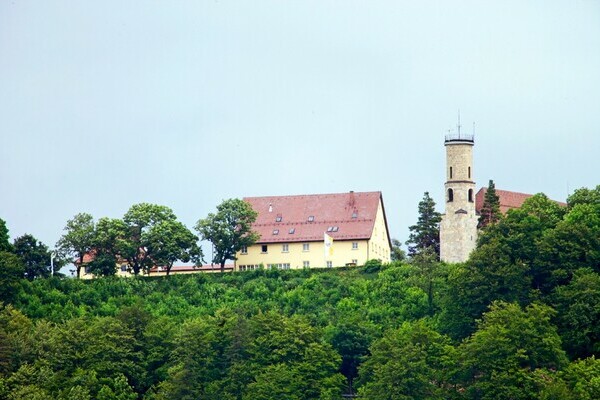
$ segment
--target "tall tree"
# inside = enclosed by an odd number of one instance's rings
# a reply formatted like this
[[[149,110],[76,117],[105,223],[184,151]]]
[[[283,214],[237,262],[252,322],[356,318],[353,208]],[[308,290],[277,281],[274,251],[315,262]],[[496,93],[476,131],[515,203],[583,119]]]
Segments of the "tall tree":
[[[483,205],[480,211],[480,215],[478,223],[478,228],[482,229],[489,225],[497,222],[501,217],[499,197],[496,192],[495,187],[494,181],[490,179],[487,189],[485,193]]]
[[[153,259],[157,266],[165,267],[167,276],[168,276],[175,261],[179,260],[186,262],[192,260],[197,264],[201,263],[203,258],[202,250],[197,244],[198,238],[184,225],[178,221],[165,220],[160,222],[149,231],[146,236],[147,251],[152,254]]]
[[[11,245],[9,241],[10,238],[8,233],[8,229],[4,220],[0,218],[0,251],[11,252],[13,250]]]
[[[121,251],[121,257],[126,260],[131,271],[136,275],[143,271],[146,272],[156,264],[153,258],[153,249],[148,247],[148,235],[154,228],[164,222],[168,221],[173,222],[177,219],[174,213],[169,207],[146,203],[141,203],[132,206],[127,212],[123,219],[127,227],[127,238],[122,242]]]
[[[406,242],[411,257],[424,251],[428,248],[433,249],[439,260],[440,247],[439,228],[441,220],[441,214],[435,211],[435,201],[430,197],[428,192],[425,192],[423,197],[418,206],[419,216],[417,224],[409,227],[410,233],[409,238]]]
[[[14,240],[14,252],[22,261],[25,268],[25,277],[30,280],[41,277],[49,277],[51,274],[50,262],[51,252],[47,249],[49,248],[30,234],[26,234]]]
[[[371,348],[371,356],[360,366],[360,380],[361,385],[359,392],[362,398],[375,400],[410,399],[422,399],[439,400],[449,398],[448,387],[445,383],[445,371],[450,369],[453,349],[448,338],[441,335],[422,321],[404,322],[399,329],[386,331],[382,338],[374,342]]]
[[[401,246],[401,242],[397,239],[392,239],[391,257],[391,261],[401,261],[405,260],[406,256],[405,252],[402,250]]]
[[[60,238],[56,245],[61,255],[75,257],[79,261],[75,263],[77,271],[77,276],[79,279],[85,255],[90,253],[93,245],[95,224],[91,215],[86,213],[79,213],[69,220],[65,228],[66,233]]]
[[[20,258],[14,254],[0,251],[0,302],[9,303],[13,300],[19,289],[19,282],[22,278],[24,273],[24,267]]]
[[[461,365],[458,377],[459,385],[464,391],[462,399],[529,399],[536,398],[535,393],[536,389],[531,372],[540,368],[557,369],[567,364],[567,357],[561,347],[561,341],[555,327],[551,322],[551,318],[555,316],[555,311],[548,306],[537,304],[530,305],[524,309],[515,303],[494,302],[478,323],[478,329],[471,337],[464,341],[458,349],[458,360]]]
[[[90,271],[95,275],[102,276],[109,276],[115,274],[118,261],[122,258],[121,254],[125,252],[128,248],[127,236],[128,230],[126,224],[120,219],[107,218],[105,217],[98,220],[94,231],[93,250],[93,259],[89,264]]]
[[[203,240],[208,240],[214,245],[213,262],[221,265],[221,272],[224,272],[224,268],[226,260],[235,260],[236,253],[242,249],[255,243],[260,238],[257,233],[252,231],[252,225],[259,214],[253,209],[249,203],[239,199],[230,199],[224,201],[217,207],[217,214],[210,213],[205,219],[199,220],[195,228],[200,234]]]

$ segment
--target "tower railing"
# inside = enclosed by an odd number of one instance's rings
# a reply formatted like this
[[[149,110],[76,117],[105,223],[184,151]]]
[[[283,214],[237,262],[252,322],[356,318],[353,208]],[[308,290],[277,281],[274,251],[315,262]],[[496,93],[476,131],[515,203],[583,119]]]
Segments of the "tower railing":
[[[457,133],[459,134],[453,133],[455,134],[449,134],[445,135],[445,142],[461,141],[466,142],[470,142],[474,143],[474,134],[467,134]]]

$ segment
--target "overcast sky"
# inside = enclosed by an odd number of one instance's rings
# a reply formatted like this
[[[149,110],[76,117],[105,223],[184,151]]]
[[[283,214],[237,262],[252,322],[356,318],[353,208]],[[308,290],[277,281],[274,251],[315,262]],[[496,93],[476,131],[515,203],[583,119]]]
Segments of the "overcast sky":
[[[459,108],[464,132],[471,133],[475,121],[474,176],[479,188],[493,178],[497,188],[530,193],[544,192],[553,199],[564,200],[569,190],[600,185],[600,1],[240,1],[0,1],[0,217],[6,221],[13,239],[28,232],[52,247],[60,237],[66,221],[81,211],[96,217],[121,217],[133,203],[148,202],[169,206],[190,228],[224,199],[236,197],[382,190],[392,237],[406,241],[409,225],[416,223],[418,202],[428,190],[443,213],[445,165],[444,134],[456,127]]]

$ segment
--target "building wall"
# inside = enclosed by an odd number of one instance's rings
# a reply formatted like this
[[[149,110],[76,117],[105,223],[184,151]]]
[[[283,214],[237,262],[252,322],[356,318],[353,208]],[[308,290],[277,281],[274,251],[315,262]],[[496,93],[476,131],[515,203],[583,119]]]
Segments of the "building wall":
[[[378,206],[371,238],[367,240],[352,239],[344,240],[336,239],[334,235],[333,254],[330,258],[325,258],[323,240],[307,242],[273,243],[267,243],[267,253],[262,253],[262,244],[256,244],[248,248],[246,253],[238,253],[235,270],[242,270],[256,267],[262,264],[266,268],[271,264],[275,264],[279,267],[293,269],[304,268],[305,262],[312,268],[319,268],[326,267],[326,261],[331,261],[332,267],[338,267],[350,264],[363,265],[368,259],[379,259],[383,262],[389,262],[391,254],[390,241],[382,206],[381,201]],[[308,251],[304,250],[304,244],[308,244]],[[287,251],[284,250],[284,245],[287,245]]]
[[[258,266],[261,264],[266,268],[271,264],[281,264],[282,268],[297,269],[304,268],[304,262],[308,262],[308,267],[313,268],[322,268],[327,266],[326,261],[331,261],[334,267],[344,266],[351,263],[355,260],[358,265],[363,264],[367,260],[368,240],[357,240],[343,241],[334,239],[333,248],[333,255],[325,259],[324,241],[285,243],[273,243],[265,244],[267,247],[267,253],[262,252],[262,244],[258,244],[248,247],[246,254],[241,253],[237,253],[236,270],[243,270],[249,266]],[[304,250],[304,244],[308,244],[308,250]],[[287,252],[283,249],[287,244]],[[356,243],[356,248],[353,248],[353,243]]]
[[[378,207],[372,236],[369,242],[369,250],[368,259],[378,259],[385,263],[391,262],[391,256],[390,239],[384,216],[383,207],[380,201]]]

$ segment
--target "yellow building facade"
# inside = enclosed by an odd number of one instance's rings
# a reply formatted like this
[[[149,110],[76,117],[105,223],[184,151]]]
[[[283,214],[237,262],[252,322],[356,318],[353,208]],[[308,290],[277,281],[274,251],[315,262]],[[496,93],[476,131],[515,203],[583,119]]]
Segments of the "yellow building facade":
[[[261,235],[257,243],[243,250],[236,255],[235,270],[241,271],[261,268],[291,269],[335,267],[354,265],[363,265],[367,260],[378,259],[385,263],[390,261],[391,253],[391,244],[382,196],[380,192],[349,193],[314,195],[245,198],[259,214],[252,228]],[[325,234],[334,242],[326,253]]]

